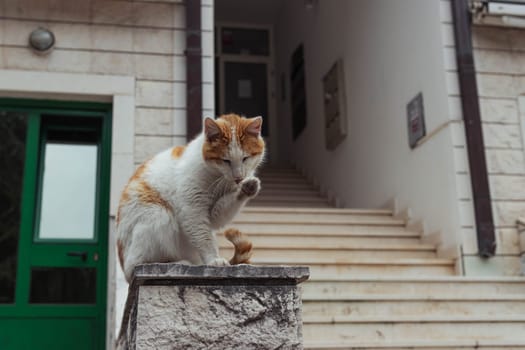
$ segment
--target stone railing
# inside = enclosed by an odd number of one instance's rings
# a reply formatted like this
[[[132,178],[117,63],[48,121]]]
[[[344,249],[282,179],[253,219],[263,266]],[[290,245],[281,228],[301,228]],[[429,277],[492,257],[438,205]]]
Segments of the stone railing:
[[[270,267],[243,265],[225,267],[193,266],[174,264],[148,264],[135,267],[134,277],[130,285],[117,346],[118,349],[281,349],[302,349],[301,295],[297,285],[307,279],[310,271],[305,267]]]

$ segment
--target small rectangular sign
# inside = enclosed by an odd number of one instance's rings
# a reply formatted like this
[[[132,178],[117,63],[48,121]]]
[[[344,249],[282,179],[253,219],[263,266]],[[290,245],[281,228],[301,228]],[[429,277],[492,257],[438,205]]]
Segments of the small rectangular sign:
[[[421,92],[407,104],[407,116],[408,128],[409,144],[412,149],[416,147],[418,141],[426,135],[424,115],[423,96]]]

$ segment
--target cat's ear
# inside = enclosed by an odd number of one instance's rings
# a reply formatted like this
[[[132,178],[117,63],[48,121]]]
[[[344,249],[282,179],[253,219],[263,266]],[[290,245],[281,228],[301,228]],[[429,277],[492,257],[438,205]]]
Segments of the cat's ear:
[[[261,116],[256,116],[258,117],[251,118],[249,119],[249,123],[245,129],[247,133],[253,136],[260,136],[262,127],[262,121],[263,121]]]
[[[219,127],[215,121],[211,118],[210,117],[206,117],[204,121],[204,130],[206,138],[209,141],[213,141],[217,139],[221,134],[221,131]]]

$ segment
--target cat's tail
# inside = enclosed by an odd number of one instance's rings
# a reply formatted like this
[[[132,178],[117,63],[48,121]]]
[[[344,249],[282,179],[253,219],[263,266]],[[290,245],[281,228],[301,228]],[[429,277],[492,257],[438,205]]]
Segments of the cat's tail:
[[[236,229],[230,228],[224,232],[225,237],[234,245],[235,250],[234,255],[230,260],[230,265],[243,264],[249,264],[252,253],[252,244],[246,237],[243,233]]]

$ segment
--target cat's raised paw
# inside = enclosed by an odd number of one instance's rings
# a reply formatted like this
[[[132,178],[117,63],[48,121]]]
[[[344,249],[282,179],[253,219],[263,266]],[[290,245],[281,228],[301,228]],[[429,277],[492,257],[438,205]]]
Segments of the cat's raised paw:
[[[207,265],[214,266],[230,266],[230,263],[225,259],[221,257],[218,257],[208,262]]]
[[[244,196],[251,197],[249,198],[256,196],[260,189],[260,180],[257,178],[253,177],[245,179],[242,183],[241,181],[241,192]]]

